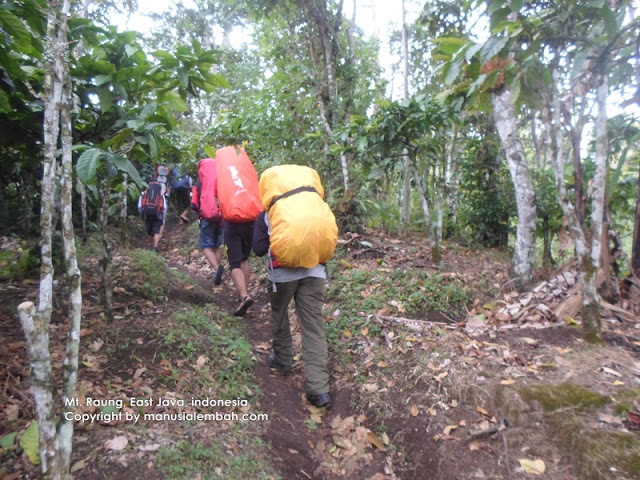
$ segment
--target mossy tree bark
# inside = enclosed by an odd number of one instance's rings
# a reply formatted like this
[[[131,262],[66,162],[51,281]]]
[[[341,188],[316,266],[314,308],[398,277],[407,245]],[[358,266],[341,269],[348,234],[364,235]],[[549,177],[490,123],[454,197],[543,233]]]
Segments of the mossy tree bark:
[[[81,308],[80,275],[75,258],[75,247],[72,221],[72,164],[72,145],[70,103],[71,87],[67,61],[68,55],[67,22],[70,10],[70,0],[58,1],[50,0],[47,18],[46,61],[44,89],[45,93],[44,132],[44,159],[41,201],[41,263],[39,301],[38,308],[31,302],[24,302],[18,308],[20,319],[27,342],[39,435],[39,455],[41,472],[46,478],[59,479],[69,479],[73,425],[61,416],[58,421],[56,405],[57,387],[52,368],[49,344],[49,330],[52,313],[53,283],[54,270],[52,261],[53,209],[57,199],[55,193],[58,170],[63,172],[61,180],[62,194],[60,198],[67,269],[71,290],[70,327],[64,375],[63,397],[71,397],[75,394]],[[58,154],[59,146],[62,153],[62,169],[58,169]]]

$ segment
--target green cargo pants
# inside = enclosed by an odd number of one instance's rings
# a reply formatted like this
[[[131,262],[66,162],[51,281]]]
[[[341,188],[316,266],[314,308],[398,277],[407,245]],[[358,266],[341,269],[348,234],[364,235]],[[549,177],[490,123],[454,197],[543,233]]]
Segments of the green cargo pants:
[[[300,280],[275,284],[278,292],[273,292],[270,287],[271,317],[270,322],[273,338],[272,344],[277,363],[287,367],[293,363],[292,338],[288,314],[288,306],[292,298],[295,300],[297,318],[301,328],[302,336],[302,356],[304,371],[307,381],[307,392],[315,395],[329,392],[328,349],[323,325],[324,321],[322,313],[325,280],[321,278],[309,277]]]

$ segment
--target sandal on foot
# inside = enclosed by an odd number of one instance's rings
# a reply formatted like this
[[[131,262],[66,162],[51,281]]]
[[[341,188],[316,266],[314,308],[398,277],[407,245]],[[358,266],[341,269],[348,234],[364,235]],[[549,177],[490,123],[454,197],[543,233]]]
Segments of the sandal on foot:
[[[234,316],[244,316],[249,307],[254,303],[254,301],[251,297],[247,295],[242,300],[240,305],[237,310],[234,311]]]

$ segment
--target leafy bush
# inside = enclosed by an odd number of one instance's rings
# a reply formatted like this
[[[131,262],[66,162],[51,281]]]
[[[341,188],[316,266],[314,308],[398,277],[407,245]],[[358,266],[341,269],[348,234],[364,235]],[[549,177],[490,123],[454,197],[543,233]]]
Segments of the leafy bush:
[[[8,251],[0,252],[0,280],[5,281],[19,281],[28,278],[37,277],[40,264],[40,260],[35,249],[27,250],[20,248],[15,251]]]

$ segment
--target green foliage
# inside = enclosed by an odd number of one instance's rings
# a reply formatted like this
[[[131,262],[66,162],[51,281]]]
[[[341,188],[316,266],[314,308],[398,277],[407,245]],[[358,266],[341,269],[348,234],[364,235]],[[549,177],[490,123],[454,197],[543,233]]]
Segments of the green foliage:
[[[525,401],[536,401],[540,403],[545,410],[549,412],[568,407],[585,409],[603,406],[611,402],[611,398],[596,393],[577,385],[566,383],[558,385],[542,385],[529,387],[521,389],[520,394]]]
[[[38,255],[37,249],[32,249],[24,250],[21,248],[15,251],[4,251],[0,252],[0,280],[4,281],[8,280],[13,281],[19,281],[28,278],[37,278],[40,264],[40,259]]]
[[[339,337],[345,329],[357,330],[366,319],[358,316],[358,312],[375,313],[386,307],[411,318],[419,318],[427,316],[431,311],[446,312],[455,317],[462,314],[470,299],[470,294],[467,288],[461,281],[454,278],[444,278],[440,275],[416,268],[400,268],[392,270],[383,266],[376,268],[356,268],[342,269],[338,274],[332,265],[332,286],[327,295],[327,301],[333,303],[333,308],[341,310],[337,321],[328,323],[327,334],[332,339]]]
[[[174,272],[168,268],[162,256],[153,251],[147,250],[139,250],[132,261],[132,273],[134,277],[131,283],[142,290],[144,296],[149,299],[155,301],[161,300],[167,296],[169,292],[169,288],[176,278]]]
[[[181,441],[173,448],[164,447],[158,453],[158,464],[166,479],[202,478],[202,480],[217,479],[269,478],[276,480],[280,478],[274,471],[265,458],[265,447],[260,439],[245,433],[235,432],[239,435],[232,441],[240,451],[233,455],[228,455],[224,438],[214,438],[207,444],[195,442]]]
[[[37,421],[33,420],[27,429],[22,435],[19,444],[24,451],[31,463],[38,466],[40,462],[39,455],[39,430]]]
[[[163,341],[167,348],[178,351],[182,355],[194,363],[197,356],[204,354],[211,360],[207,363],[216,366],[212,372],[204,369],[199,380],[207,382],[207,374],[211,373],[213,378],[218,386],[218,395],[222,398],[234,399],[245,395],[247,386],[253,384],[252,369],[255,360],[251,351],[251,346],[246,337],[246,327],[213,306],[208,309],[194,308],[176,312],[170,323],[171,327],[162,331]],[[253,386],[254,390],[258,387]]]
[[[510,231],[510,219],[515,213],[515,198],[512,181],[507,167],[499,163],[499,146],[492,136],[484,139],[469,142],[467,148],[467,156],[461,164],[459,225],[460,231],[460,239],[475,244],[489,247],[506,246],[508,242],[508,235]]]

